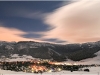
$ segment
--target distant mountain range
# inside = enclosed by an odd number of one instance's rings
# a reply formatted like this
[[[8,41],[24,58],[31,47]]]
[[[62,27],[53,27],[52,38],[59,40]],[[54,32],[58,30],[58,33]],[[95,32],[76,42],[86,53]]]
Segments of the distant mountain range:
[[[45,43],[30,41],[24,41],[14,42],[10,42],[0,41],[0,57],[4,56],[9,58],[12,54],[19,54],[19,56],[25,55],[29,55],[35,58],[50,59],[58,61],[67,61],[65,60],[70,59],[74,61],[79,61],[84,59],[96,57],[98,55],[94,54],[99,51],[100,51],[100,41],[95,42],[91,42],[79,44],[71,44],[61,45],[57,44]]]

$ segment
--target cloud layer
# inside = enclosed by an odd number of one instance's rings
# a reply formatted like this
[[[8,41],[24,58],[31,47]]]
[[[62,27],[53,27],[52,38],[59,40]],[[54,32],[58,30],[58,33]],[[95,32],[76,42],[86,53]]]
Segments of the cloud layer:
[[[44,32],[31,32],[35,34],[32,35],[37,34],[39,34],[44,35],[38,38],[26,38],[21,35],[25,35],[30,34],[29,32],[25,32],[14,28],[7,28],[0,25],[0,41],[31,41],[29,40],[34,41],[41,42],[45,41],[43,42],[48,42],[48,39],[56,39],[57,41],[61,40],[62,41],[66,41],[66,43],[76,43],[91,42],[100,40],[100,1],[98,0],[79,0],[77,1],[75,3],[75,1],[69,4],[65,5],[65,4],[61,7],[57,9],[50,13],[45,13],[41,14],[41,12],[29,13],[29,15],[26,11],[26,14],[20,15],[22,17],[35,19],[33,18],[40,18],[45,17],[44,21],[48,26],[49,24],[49,30]]]
[[[36,33],[31,32],[26,32],[15,28],[11,28],[5,27],[2,25],[0,25],[0,41],[6,41],[10,42],[14,41],[18,42],[19,41],[30,41],[43,42],[55,43],[53,40],[53,42],[49,40],[45,40],[40,37],[39,38],[29,37],[31,38],[25,37],[23,36],[32,34],[34,35]],[[57,40],[57,42],[58,42],[58,41]]]
[[[23,38],[21,35],[27,34],[26,33],[17,29],[13,28],[0,27],[0,41],[10,41],[8,42],[13,41],[18,41],[23,40],[21,41],[26,40],[26,41],[30,39]]]
[[[43,42],[40,40],[38,40],[34,38],[26,38],[22,36],[25,35],[29,34],[29,32],[25,32],[15,28],[11,28],[0,26],[0,41],[8,41],[9,42],[14,41],[18,42],[16,41],[32,41]]]
[[[91,42],[100,40],[100,2],[99,0],[95,1],[97,0],[79,0],[79,1],[71,3],[71,4],[63,6],[57,9],[53,12],[48,15],[45,19],[45,23],[49,25],[50,26],[50,30],[46,32],[42,32],[41,34],[43,34],[46,35],[41,38],[47,39],[56,38],[60,40],[68,41],[70,43],[76,43]]]

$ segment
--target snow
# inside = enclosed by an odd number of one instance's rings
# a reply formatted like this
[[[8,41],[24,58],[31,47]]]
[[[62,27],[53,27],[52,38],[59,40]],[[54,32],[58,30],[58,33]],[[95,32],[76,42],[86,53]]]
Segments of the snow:
[[[28,73],[22,72],[18,72],[7,70],[1,70],[0,68],[0,75],[3,75],[1,74],[6,75],[16,75],[14,74],[21,75],[23,74],[28,75],[100,75],[100,67],[93,67],[89,68],[90,70],[90,72],[78,71],[74,71],[72,72],[68,71],[54,72],[45,72],[42,74]]]
[[[74,65],[78,65],[76,64],[81,65],[79,64],[86,65],[96,64],[100,65],[100,51],[96,52],[98,53],[95,53],[97,56],[93,58],[90,58],[79,61],[73,61],[69,59],[66,60],[68,61],[60,62],[59,63],[61,64],[72,65],[70,64]],[[8,58],[9,59],[5,61],[27,61],[33,59],[37,59],[32,57],[32,56],[25,55],[21,56],[18,56],[18,54],[15,54],[11,55],[12,59]],[[57,52],[57,54],[58,54],[58,53]]]
[[[72,72],[68,71],[54,72],[49,72],[51,73],[47,72],[46,72],[42,74],[28,73],[22,72],[18,72],[7,70],[1,70],[0,68],[0,75],[3,75],[1,74],[6,75],[16,75],[14,74],[21,75],[23,74],[28,75],[100,75],[100,67],[89,67],[88,70],[89,68],[90,72],[78,71],[74,71]],[[76,62],[69,59],[67,60],[69,61],[61,62],[59,63],[68,64],[66,65],[70,64],[68,65],[72,64],[76,65],[77,64],[82,64],[87,65],[96,64],[100,64],[100,51],[96,52],[98,53],[95,53],[97,56],[93,58],[90,58],[86,59]],[[17,55],[19,54],[15,54],[11,56],[14,57],[18,57],[15,59],[16,58],[12,59],[10,59],[8,60],[12,62],[13,61],[27,61],[27,58],[32,59],[36,59],[31,56],[24,55],[24,59],[23,57],[21,58]]]
[[[90,58],[79,61],[75,61],[68,59],[66,60],[68,61],[60,62],[62,64],[68,64],[66,65],[70,64],[75,65],[73,64],[78,65],[76,64],[81,65],[79,64],[84,65],[90,65],[95,64],[100,65],[100,51],[96,52],[98,53],[95,53],[97,56],[93,58]]]
[[[26,55],[20,56],[18,54],[14,54],[10,56],[12,57],[10,58],[5,58],[5,56],[2,56],[1,60],[0,58],[0,61],[6,61],[10,62],[19,61],[29,61],[37,58],[33,58],[33,57],[29,55],[30,56]]]
[[[15,61],[27,61],[27,59],[25,58],[17,58],[15,59],[9,59],[10,62]]]
[[[10,56],[12,57],[19,57],[18,54],[14,54],[12,55]]]
[[[51,48],[47,48],[50,50],[48,51],[53,51],[54,52],[58,55],[60,55],[58,56],[62,55],[52,49]]]
[[[79,61],[73,61],[69,59],[66,60],[68,61],[60,62],[58,63],[60,64],[64,64],[69,65],[73,64],[71,65],[78,65],[76,64],[81,65],[79,64],[85,65],[98,64],[100,65],[100,51],[96,52],[98,53],[95,53],[97,56],[93,58],[90,58]],[[33,56],[22,55],[24,56],[18,56],[18,54],[15,54],[11,55],[12,59],[10,59],[6,60],[8,61],[8,60],[12,62],[13,61],[27,61],[33,59],[37,59],[32,57]]]
[[[86,65],[91,64],[100,64],[100,51],[96,52],[98,53],[95,53],[97,56],[93,58],[90,58],[82,60],[79,62],[77,63],[80,64],[84,64],[84,65],[88,64]]]

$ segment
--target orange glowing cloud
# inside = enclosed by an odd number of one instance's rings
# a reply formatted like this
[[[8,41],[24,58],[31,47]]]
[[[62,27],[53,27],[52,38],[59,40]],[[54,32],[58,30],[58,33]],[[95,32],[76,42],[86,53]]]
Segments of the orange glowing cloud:
[[[63,6],[57,9],[53,12],[47,15],[44,22],[49,25],[52,29],[47,31],[48,32],[44,32],[40,33],[46,35],[41,38],[47,39],[52,38],[56,38],[61,40],[68,41],[70,43],[76,43],[91,42],[100,40],[100,2],[99,0],[95,1],[97,0],[80,0],[75,2],[74,2],[68,5]]]
[[[17,29],[13,28],[0,27],[0,41],[10,41],[8,42],[13,41],[22,41],[20,40],[25,41],[25,40],[29,41],[31,39],[24,38],[20,35],[28,34],[27,33]]]
[[[18,29],[5,27],[0,26],[0,41],[8,41],[9,42],[14,41],[18,42],[16,41],[34,41],[41,42],[41,40],[36,40],[33,38],[26,38],[21,35],[29,34],[26,32],[22,31]]]

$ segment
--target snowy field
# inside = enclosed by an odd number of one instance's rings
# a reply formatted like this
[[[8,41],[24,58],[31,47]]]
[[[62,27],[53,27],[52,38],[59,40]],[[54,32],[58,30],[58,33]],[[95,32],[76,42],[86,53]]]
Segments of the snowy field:
[[[98,53],[95,53],[97,56],[93,58],[90,58],[79,61],[76,62],[69,59],[66,61],[60,63],[66,64],[67,62],[67,65],[72,64],[73,65],[77,64],[78,65],[82,64],[83,65],[87,65],[96,64],[100,64],[100,51],[96,52]],[[14,61],[30,61],[32,59],[36,59],[38,58],[34,58],[31,56],[24,55],[21,57],[17,55],[19,54],[13,54],[12,57],[14,57],[14,58],[6,60],[5,61],[13,62]],[[1,59],[0,59],[1,62],[3,60]]]
[[[41,74],[29,73],[22,72],[18,72],[7,70],[0,70],[0,75],[100,75],[100,67],[89,67],[88,70],[89,68],[90,72],[78,71],[74,71],[72,72],[68,71],[54,72],[45,72]],[[70,60],[64,62],[60,62],[62,63],[64,64],[65,63],[69,64],[67,63],[72,64],[82,64],[87,65],[96,64],[100,64],[100,51],[96,52],[98,53],[95,53],[97,56],[93,58],[90,58],[83,60],[77,62]],[[18,55],[14,55],[14,57],[18,57],[15,59],[11,59],[9,60],[10,62],[15,61],[28,61],[25,59],[25,55],[24,58],[19,58]],[[26,56],[28,58],[33,59],[35,59],[30,56]],[[84,69],[86,69],[85,67]]]
[[[100,67],[92,67],[87,69],[90,69],[90,72],[78,71],[74,71],[72,72],[68,71],[54,72],[45,72],[41,74],[29,73],[21,72],[17,72],[6,70],[0,70],[0,75],[100,75]]]
[[[100,62],[100,51],[97,51],[99,52],[95,53],[97,56],[93,58],[90,58],[79,61],[76,62],[69,59],[68,61],[60,62],[63,63],[69,63],[66,65],[70,64],[74,64],[75,65],[76,64],[81,65],[79,64],[84,65],[98,64],[99,66]]]

